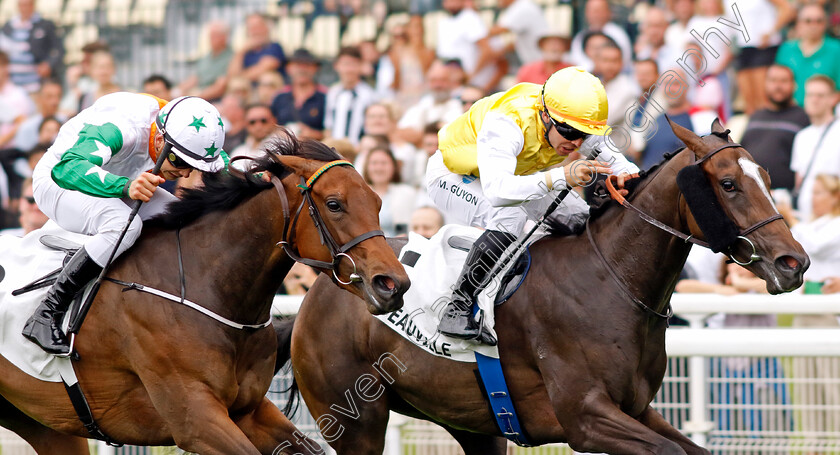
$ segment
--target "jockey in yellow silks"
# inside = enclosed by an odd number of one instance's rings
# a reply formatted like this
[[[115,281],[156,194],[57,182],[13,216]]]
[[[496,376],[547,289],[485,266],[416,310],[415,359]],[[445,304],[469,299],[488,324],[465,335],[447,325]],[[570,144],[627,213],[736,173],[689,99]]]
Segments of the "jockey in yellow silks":
[[[33,172],[33,195],[41,211],[65,230],[91,236],[66,265],[23,330],[23,335],[50,353],[66,354],[71,350],[67,338],[61,329],[61,322],[73,298],[88,282],[99,274],[114,249],[117,256],[130,247],[140,235],[143,220],[162,212],[177,197],[156,187],[165,181],[189,176],[193,168],[205,172],[216,172],[225,169],[228,159],[222,148],[225,137],[221,117],[217,109],[205,100],[194,97],[180,97],[168,103],[151,95],[119,92],[104,96],[62,126],[54,143],[38,163]],[[117,240],[127,223],[133,199],[144,202],[119,245]],[[158,175],[151,174],[160,153],[167,155]]]
[[[473,245],[439,326],[439,331],[445,335],[494,345],[497,340],[483,327],[481,310],[473,318],[472,311],[479,285],[504,251],[522,231],[528,217],[527,207],[548,207],[557,191],[590,183],[596,173],[617,174],[621,188],[627,176],[640,170],[619,153],[613,153],[605,147],[594,160],[576,160],[562,167],[547,168],[562,162],[591,135],[603,136],[607,131],[608,102],[604,87],[596,77],[577,66],[557,71],[542,85],[521,83],[502,93],[494,94],[475,103],[470,110],[440,130],[438,151],[430,158],[426,175],[428,194],[450,221],[486,229]],[[588,205],[573,190],[553,216],[569,226],[578,226],[588,217]]]

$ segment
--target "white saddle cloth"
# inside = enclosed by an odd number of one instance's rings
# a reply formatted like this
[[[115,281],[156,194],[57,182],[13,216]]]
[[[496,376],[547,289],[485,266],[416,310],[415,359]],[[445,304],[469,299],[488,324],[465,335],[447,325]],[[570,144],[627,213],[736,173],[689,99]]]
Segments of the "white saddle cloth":
[[[41,244],[40,238],[45,235],[55,235],[83,245],[88,236],[67,232],[50,220],[43,228],[32,232],[22,238],[6,235],[0,235],[0,266],[5,274],[0,282],[0,354],[21,370],[38,379],[50,382],[60,382],[59,362],[69,362],[68,358],[59,358],[45,352],[38,346],[22,336],[21,332],[26,322],[43,299],[49,287],[38,289],[13,297],[12,292],[61,267],[65,256],[64,252],[51,249]]]
[[[465,237],[474,241],[482,234],[480,229],[456,225],[445,225],[430,240],[414,233],[409,233],[409,241],[401,251],[399,256],[411,281],[411,286],[404,296],[404,307],[398,311],[376,317],[394,331],[431,354],[463,362],[475,362],[475,351],[487,356],[499,358],[498,348],[446,336],[437,331],[437,327],[466,259],[467,252],[450,246],[449,239],[454,236]],[[494,302],[505,268],[479,296],[478,304],[485,314],[484,326],[495,336],[494,325]],[[405,263],[406,254],[412,256],[411,252],[418,253],[419,257],[413,267]],[[509,267],[516,261],[511,261]]]

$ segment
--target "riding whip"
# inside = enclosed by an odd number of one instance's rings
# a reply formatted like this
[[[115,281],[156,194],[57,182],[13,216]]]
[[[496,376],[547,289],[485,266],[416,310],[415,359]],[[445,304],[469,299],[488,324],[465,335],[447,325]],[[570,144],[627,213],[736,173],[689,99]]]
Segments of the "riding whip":
[[[71,353],[75,335],[78,331],[86,315],[111,264],[122,241],[135,217],[136,217],[143,202],[142,200],[135,200],[134,202],[126,224],[121,233],[107,261],[104,265],[99,275],[93,284],[85,299],[72,316],[70,325],[68,329],[67,334],[71,336]],[[151,173],[155,175],[159,173],[164,161],[168,155],[172,147],[170,143],[166,142],[162,151],[158,156],[154,167]]]

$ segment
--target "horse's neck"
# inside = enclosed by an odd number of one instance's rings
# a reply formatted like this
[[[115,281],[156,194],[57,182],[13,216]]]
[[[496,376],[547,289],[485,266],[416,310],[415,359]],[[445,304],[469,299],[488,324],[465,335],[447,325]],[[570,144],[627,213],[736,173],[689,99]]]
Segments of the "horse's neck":
[[[677,279],[685,263],[691,245],[676,237],[647,223],[635,213],[623,208],[614,218],[609,218],[610,213],[599,219],[593,237],[606,258],[633,295],[658,312],[664,311]],[[688,151],[675,157],[663,164],[663,168],[637,192],[632,201],[634,206],[670,227],[687,232],[680,211],[680,195],[676,180],[676,173],[689,162]]]
[[[212,292],[204,294],[215,297],[210,301],[201,303],[240,323],[257,323],[264,322],[270,309],[271,298],[293,264],[276,245],[282,236],[283,218],[277,193],[272,189],[265,190],[228,212],[220,212],[206,215],[182,233],[182,239],[189,239],[198,244],[198,248],[211,250],[212,254],[198,255],[184,254],[185,269],[190,278],[198,276]]]

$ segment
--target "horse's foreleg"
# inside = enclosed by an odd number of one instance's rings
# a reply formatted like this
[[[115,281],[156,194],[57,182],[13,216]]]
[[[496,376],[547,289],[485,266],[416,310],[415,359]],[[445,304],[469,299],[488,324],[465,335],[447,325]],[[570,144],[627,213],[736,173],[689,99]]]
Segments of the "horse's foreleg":
[[[312,455],[324,453],[322,449],[316,442],[309,438],[294,426],[284,414],[267,398],[263,398],[257,408],[252,412],[242,417],[235,419],[236,423],[262,454],[269,455],[274,455],[282,453]]]
[[[639,417],[640,422],[657,433],[677,443],[685,450],[687,454],[694,454],[707,455],[711,453],[708,450],[700,447],[674,427],[668,422],[655,410],[649,406]]]
[[[459,430],[446,426],[441,426],[454,437],[463,450],[465,455],[505,455],[507,448],[507,441],[505,438]]]
[[[681,446],[657,433],[620,410],[606,394],[590,392],[586,395],[579,397],[570,397],[562,402],[553,401],[555,414],[566,432],[569,444],[574,450],[582,452],[602,452],[617,455],[640,455],[644,454],[671,455],[687,455]]]

